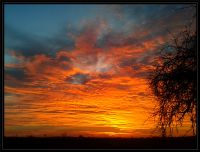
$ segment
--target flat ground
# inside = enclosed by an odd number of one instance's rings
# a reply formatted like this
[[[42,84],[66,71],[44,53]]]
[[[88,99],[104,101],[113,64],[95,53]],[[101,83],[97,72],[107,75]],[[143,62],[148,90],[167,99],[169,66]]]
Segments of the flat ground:
[[[105,138],[73,137],[5,137],[3,141],[3,149],[197,149],[197,141],[196,137],[173,137],[162,139],[164,138],[155,138],[157,137],[151,138]]]

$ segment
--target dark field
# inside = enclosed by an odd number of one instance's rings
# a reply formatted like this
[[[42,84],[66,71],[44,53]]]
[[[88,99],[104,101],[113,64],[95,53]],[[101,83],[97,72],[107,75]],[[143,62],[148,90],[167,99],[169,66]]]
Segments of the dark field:
[[[4,143],[3,148],[4,149],[197,149],[197,144],[196,137],[179,137],[173,138],[173,137],[162,139],[164,138],[109,138],[103,138],[71,137],[5,137],[3,143]]]

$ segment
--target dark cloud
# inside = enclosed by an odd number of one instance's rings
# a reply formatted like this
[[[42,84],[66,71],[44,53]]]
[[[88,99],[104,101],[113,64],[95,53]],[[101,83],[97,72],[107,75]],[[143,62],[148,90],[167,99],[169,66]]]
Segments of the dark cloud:
[[[39,56],[30,57],[29,65],[31,63],[35,66],[33,66],[35,71],[39,74],[46,73],[44,74],[48,74],[53,73],[53,70],[46,70],[52,68],[56,69],[69,70],[73,67],[71,67],[71,62],[70,58],[69,58],[65,56],[60,56],[57,58],[41,55]],[[27,69],[31,72],[32,69]]]
[[[136,36],[131,35],[132,30],[131,32],[130,30],[130,33],[126,33],[118,31],[113,30],[109,32],[108,32],[102,36],[102,37],[98,39],[95,45],[97,48],[101,48],[118,47],[130,45],[140,46],[141,44],[140,38],[139,40],[136,34]]]
[[[17,87],[25,87],[27,86],[26,83],[31,82],[31,77],[27,75],[27,74],[24,68],[10,68],[6,67],[4,71],[5,77],[4,82],[6,86]]]
[[[140,22],[141,24],[156,23],[155,21],[161,20],[165,20],[167,17],[171,17],[178,15],[178,13],[184,13],[186,14],[186,16],[182,15],[182,18],[179,20],[185,19],[183,18],[188,16],[187,15],[190,15],[195,11],[193,8],[187,9],[179,9],[182,8],[187,7],[191,5],[192,4],[179,4],[167,5],[169,4],[163,5],[156,4],[148,5],[149,6],[145,5],[141,4],[141,5],[134,6],[128,5],[123,5],[121,9],[123,13],[127,14],[129,18],[134,18],[134,21]],[[167,22],[165,23],[169,23],[171,22]],[[154,24],[150,25],[153,26]],[[168,21],[167,19],[166,21]]]
[[[140,70],[141,68],[142,67],[138,65],[134,65],[132,66],[133,70]]]
[[[149,25],[141,25],[141,27],[136,27],[137,30],[132,29],[128,32],[121,32],[113,30],[105,34],[100,38],[97,40],[95,46],[98,48],[108,48],[106,49],[113,47],[134,46],[135,47],[145,47],[144,43],[152,40],[158,37],[162,37],[168,34],[168,30],[166,29],[162,29],[153,27],[149,27]],[[156,43],[160,46],[159,42],[154,42]]]
[[[129,59],[125,58],[122,58],[119,65],[121,66],[119,67],[130,66],[131,66],[137,63],[136,57],[132,57],[134,58],[127,58]]]
[[[104,79],[110,79],[114,76],[107,74],[109,73],[100,73],[98,76],[99,78]]]
[[[134,70],[140,70],[141,68],[141,66],[152,65],[154,60],[156,57],[157,55],[158,57],[161,47],[159,46],[154,49],[150,51],[146,51],[146,52],[141,54],[138,58],[138,55],[137,57],[127,58],[122,58],[119,64],[120,67],[124,67],[128,66],[127,67],[131,66],[133,69]]]
[[[18,31],[18,30],[8,25],[6,25],[5,28],[5,48],[7,48],[12,50],[16,50],[16,53],[20,54],[26,57],[28,57],[39,54],[43,54],[51,56],[55,56],[56,52],[57,51],[62,49],[65,50],[70,50],[74,48],[74,40],[68,36],[66,32],[69,30],[65,29],[56,35],[52,35],[51,37],[44,37],[35,35],[31,35],[22,31]]]
[[[28,80],[28,75],[26,74],[25,69],[21,68],[5,68],[5,72],[4,70],[6,76],[7,75],[8,75],[13,77],[18,80],[24,81],[28,81],[29,79]]]
[[[62,62],[62,61],[66,61],[67,62],[71,61],[69,57],[65,56],[61,56],[57,59]]]
[[[148,78],[150,71],[151,70],[147,71],[140,71],[134,74],[134,77],[136,77],[144,79]]]
[[[77,73],[73,75],[66,78],[66,80],[68,83],[77,84],[85,84],[90,80],[90,76],[87,74]]]

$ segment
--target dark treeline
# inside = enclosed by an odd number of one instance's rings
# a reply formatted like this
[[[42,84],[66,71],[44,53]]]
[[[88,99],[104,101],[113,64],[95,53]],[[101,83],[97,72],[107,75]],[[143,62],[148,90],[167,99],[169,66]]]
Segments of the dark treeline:
[[[194,137],[174,137],[162,138],[158,137],[146,138],[105,138],[85,137],[5,137],[4,139],[4,143],[3,148],[6,149],[196,149],[196,136],[192,136]]]

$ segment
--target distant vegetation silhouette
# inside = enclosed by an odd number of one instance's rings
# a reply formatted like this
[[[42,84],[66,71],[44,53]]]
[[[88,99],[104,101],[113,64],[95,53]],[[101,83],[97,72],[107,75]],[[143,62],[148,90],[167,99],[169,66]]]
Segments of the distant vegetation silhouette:
[[[33,149],[50,149],[54,150],[59,149],[75,149],[79,150],[84,149],[136,149],[179,149],[195,149],[196,145],[196,138],[194,137],[179,137],[173,138],[175,137],[163,138],[156,137],[148,138],[108,138],[88,137],[4,137],[4,149],[25,149],[29,150]]]

